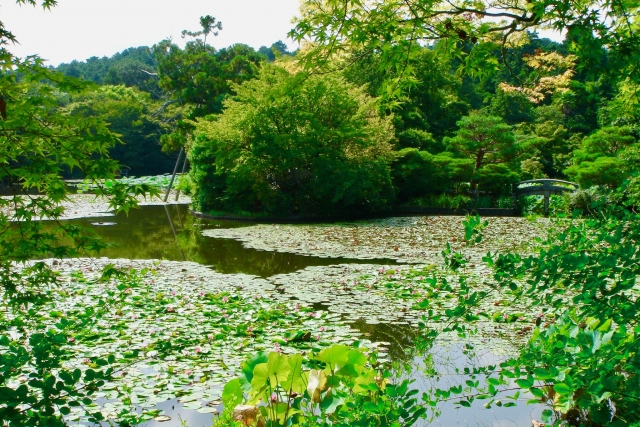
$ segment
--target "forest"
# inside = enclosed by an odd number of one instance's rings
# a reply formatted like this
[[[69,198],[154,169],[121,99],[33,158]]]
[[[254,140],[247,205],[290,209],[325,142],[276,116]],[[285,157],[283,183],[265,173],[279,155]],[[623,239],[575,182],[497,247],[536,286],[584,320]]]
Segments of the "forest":
[[[565,33],[562,43],[539,37],[534,30],[525,30],[504,44],[459,41],[460,56],[451,55],[448,39],[413,48],[402,71],[408,76],[395,76],[377,50],[357,51],[335,63],[330,83],[322,77],[309,77],[296,66],[296,55],[281,40],[257,51],[242,44],[216,50],[205,38],[212,30],[201,19],[202,30],[191,33],[184,49],[166,39],[151,47],[130,48],[109,58],[94,58],[57,66],[56,71],[97,83],[94,90],[80,96],[60,95],[59,104],[68,114],[103,119],[123,142],[108,152],[132,175],[152,175],[170,172],[179,149],[186,146],[190,167],[190,190],[199,211],[307,217],[386,212],[399,205],[451,207],[509,207],[514,184],[524,180],[551,178],[578,182],[585,191],[592,187],[615,189],[635,170],[638,134],[634,89],[628,80],[617,75],[617,54],[603,47],[586,55],[579,53],[586,36],[576,30]],[[578,206],[589,194],[559,202],[567,212]],[[477,68],[462,63],[470,58],[483,64]]]
[[[495,410],[532,405],[527,425],[584,426],[640,426],[639,286],[640,119],[640,4],[636,1],[549,1],[505,2],[398,0],[303,0],[289,35],[295,50],[282,41],[256,49],[243,44],[214,48],[221,23],[208,14],[183,34],[184,46],[168,39],[106,57],[48,67],[37,55],[19,59],[10,52],[16,37],[0,22],[0,287],[0,426],[134,425],[172,420],[165,403],[206,415],[213,426],[412,426],[436,421],[459,410]],[[123,177],[169,174],[186,155],[179,187],[189,198],[189,210],[169,212],[168,189],[160,208],[141,205],[160,198],[166,187]],[[514,185],[544,177],[578,183],[579,189],[554,198],[548,212],[534,196],[513,202]],[[138,225],[168,219],[172,234],[157,229],[126,229],[118,239],[131,250],[119,252],[100,230],[126,223],[129,213],[139,208]],[[397,216],[401,207],[450,208],[470,213],[465,216]],[[198,216],[309,220],[303,224],[207,222]],[[476,208],[513,208],[515,202],[521,217],[487,218],[472,214]],[[178,245],[180,259],[137,258],[135,251],[164,254],[169,243]],[[446,369],[438,354],[445,348],[471,363]],[[16,0],[19,4],[53,8],[56,0]],[[561,42],[539,36],[543,29],[561,34]],[[237,264],[212,268],[210,260]],[[488,361],[474,355],[487,349]],[[347,215],[349,222],[330,222]]]

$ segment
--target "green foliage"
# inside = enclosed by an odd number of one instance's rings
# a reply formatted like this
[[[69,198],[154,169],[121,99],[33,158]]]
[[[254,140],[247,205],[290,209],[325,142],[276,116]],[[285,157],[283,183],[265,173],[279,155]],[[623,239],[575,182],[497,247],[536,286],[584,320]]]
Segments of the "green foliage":
[[[67,317],[52,313],[61,319],[52,327],[45,328],[40,322],[44,315],[39,310],[52,295],[58,282],[57,274],[46,263],[26,261],[51,257],[61,258],[90,253],[106,246],[95,235],[79,227],[59,222],[68,190],[62,176],[64,170],[79,171],[90,180],[113,178],[120,168],[117,162],[108,158],[108,153],[118,142],[117,136],[110,132],[105,122],[95,117],[77,117],[68,115],[58,107],[60,96],[80,96],[93,86],[76,79],[69,78],[43,67],[42,60],[34,56],[20,61],[3,48],[8,42],[16,40],[0,23],[0,92],[2,101],[0,110],[0,181],[10,186],[12,196],[0,198],[0,286],[9,310],[3,313],[3,321],[0,330],[0,418],[7,426],[64,426],[63,416],[70,413],[72,407],[83,407],[91,422],[102,421],[102,415],[91,405],[95,391],[111,378],[113,357],[94,358],[95,367],[86,370],[64,367],[63,363],[68,357],[68,347],[75,334],[84,331],[94,320],[93,313],[87,312]],[[97,193],[110,195],[110,205],[118,212],[137,206],[135,196],[146,191],[147,187],[122,185],[111,188],[98,187]],[[54,227],[45,227],[41,218],[53,219]],[[56,4],[46,0],[41,3],[46,9]],[[37,329],[26,333],[27,326],[39,325]],[[36,1],[19,1],[34,5]]]
[[[488,224],[487,220],[482,221],[479,215],[474,216],[474,217],[467,215],[466,219],[462,222],[465,229],[465,233],[464,240],[469,244],[477,244],[481,242],[483,237],[483,231]]]
[[[443,136],[452,134],[455,129],[457,121],[469,112],[469,103],[461,94],[462,81],[460,77],[451,72],[452,65],[449,60],[428,47],[417,49],[409,64],[420,79],[412,89],[401,95],[394,110],[394,124],[399,148],[411,147],[435,153],[442,151],[444,147],[441,143]],[[365,85],[369,95],[387,97],[384,81],[389,78],[390,70],[383,68],[381,53],[374,52],[360,52],[353,55],[353,60],[345,70],[344,75],[349,81],[359,85]]]
[[[280,40],[279,40],[271,45],[271,47],[261,46],[257,52],[265,56],[269,62],[272,62],[279,58],[283,56],[292,56],[294,53],[288,51],[288,48],[286,44]]]
[[[375,101],[337,76],[310,76],[290,73],[281,67],[264,65],[258,78],[235,87],[237,95],[225,103],[226,109],[219,118],[196,123],[196,139],[189,152],[193,181],[197,187],[196,196],[204,210],[216,209],[234,212],[243,211],[284,215],[334,215],[347,212],[356,213],[372,212],[386,208],[393,199],[389,169],[390,143],[393,137],[389,118],[380,118]]]
[[[399,203],[422,196],[428,193],[438,193],[445,190],[448,183],[444,175],[445,170],[442,168],[438,168],[433,159],[434,156],[425,151],[419,151],[414,148],[407,148],[398,152],[392,166],[392,177]]]
[[[580,149],[576,150],[574,154],[574,158],[577,163],[584,161],[594,161],[598,158],[603,156],[610,157],[614,157],[618,152],[631,145],[637,142],[637,137],[629,127],[604,127],[583,139]]]
[[[621,185],[624,180],[637,171],[636,153],[637,149],[637,138],[629,127],[606,127],[595,132],[583,140],[580,148],[574,152],[574,164],[566,169],[565,173],[584,187],[600,185],[614,189]]]
[[[222,112],[223,100],[234,93],[231,85],[255,78],[258,68],[258,64],[263,60],[263,56],[257,53],[250,46],[239,44],[217,51],[200,39],[187,42],[183,50],[170,40],[165,40],[153,46],[152,50],[158,62],[159,85],[171,98],[165,105],[176,104],[184,107],[168,115],[164,121],[171,126],[171,132],[162,136],[161,141],[166,151],[176,150],[185,145],[193,127],[188,121],[211,114]]]
[[[98,181],[97,183],[90,180],[85,180],[77,184],[76,188],[80,193],[85,192],[92,192],[101,187],[107,188],[111,188],[117,184],[121,184],[133,186],[140,185],[145,185],[158,191],[167,189],[171,180],[171,174],[163,174],[165,175],[136,177],[132,176],[121,178],[114,180]],[[183,190],[189,186],[181,182],[187,178],[187,177],[183,175],[177,174],[174,183],[174,188],[181,187]]]
[[[480,191],[487,192],[497,195],[509,195],[513,193],[513,189],[515,184],[520,181],[520,175],[512,170],[506,164],[488,164],[477,171],[474,177],[474,181],[477,182],[478,188]]]
[[[95,367],[84,370],[62,368],[61,363],[67,354],[65,348],[75,333],[82,329],[81,324],[93,321],[89,316],[79,321],[62,319],[55,329],[51,329],[44,332],[31,334],[27,340],[13,339],[6,335],[0,335],[0,374],[2,378],[2,385],[0,389],[0,417],[7,426],[66,426],[61,417],[70,413],[72,407],[87,406],[91,405],[94,393],[110,379],[114,372],[113,368],[103,368],[116,361],[112,355],[105,359],[97,358],[92,362]],[[87,408],[88,422],[98,422],[104,419],[99,411]],[[15,372],[29,372],[28,381],[21,381],[14,385]],[[36,315],[34,310],[21,314],[25,316]],[[20,323],[20,316],[13,321],[14,325]]]
[[[529,216],[542,216],[547,215],[550,217],[570,217],[573,211],[580,210],[587,215],[590,211],[591,201],[583,199],[583,189],[572,193],[566,193],[562,196],[558,195],[551,195],[549,198],[549,205],[546,213],[544,209],[544,197],[540,195],[527,196],[518,198],[517,203],[517,208],[522,215]]]
[[[470,196],[459,194],[449,194],[445,193],[438,195],[430,195],[411,199],[406,204],[407,206],[418,207],[432,207],[454,209],[463,209],[473,207],[473,200]]]
[[[496,269],[495,277],[502,287],[517,282],[523,285],[516,295],[532,293],[543,296],[541,301],[555,313],[555,321],[544,325],[535,331],[527,347],[523,349],[521,356],[501,365],[503,377],[520,378],[522,387],[528,390],[538,399],[552,402],[558,424],[571,418],[585,425],[628,425],[640,419],[637,409],[639,368],[638,359],[638,313],[639,303],[636,288],[638,217],[623,212],[610,214],[601,210],[600,215],[590,220],[569,223],[562,232],[546,241],[537,255],[525,257],[513,254],[486,258]]]
[[[24,261],[35,257],[68,256],[103,246],[97,240],[89,238],[74,228],[61,224],[52,231],[45,232],[41,223],[37,221],[41,216],[56,220],[63,212],[61,205],[67,195],[67,188],[62,175],[64,170],[79,171],[89,179],[113,178],[120,168],[117,162],[106,157],[108,153],[118,142],[116,136],[108,130],[107,124],[98,119],[69,116],[58,109],[57,92],[64,91],[70,93],[81,93],[87,85],[74,79],[70,79],[42,68],[38,59],[31,59],[24,62],[14,62],[17,74],[6,73],[0,81],[1,92],[10,100],[6,119],[0,122],[2,133],[0,148],[0,160],[5,166],[0,172],[0,179],[13,187],[14,197],[0,199],[0,222],[2,243],[1,256],[3,274],[8,274],[9,264],[13,261]],[[97,188],[100,193],[114,192],[119,202],[112,201],[112,206],[118,209],[127,209],[135,205],[135,200],[126,193],[144,190],[143,186],[130,187],[125,186],[115,189]],[[73,247],[59,246],[56,241],[66,233],[74,237]],[[28,192],[39,192],[42,196],[29,196]]]
[[[572,155],[574,150],[580,142],[580,134],[571,134],[565,126],[565,117],[561,110],[555,105],[550,106],[541,106],[536,109],[536,120],[532,127],[533,133],[542,140],[534,146],[538,153],[546,175],[553,178],[560,178],[564,177],[563,170],[570,164]]]
[[[129,59],[119,61],[113,65],[109,66],[107,73],[102,80],[102,83],[109,85],[124,85],[127,87],[135,87],[142,91],[150,94],[153,99],[157,99],[162,97],[162,92],[158,85],[158,79],[155,73],[156,66],[155,61],[151,65],[142,61],[133,59]]]
[[[510,64],[505,58],[507,48],[518,45],[527,32],[533,32],[544,26],[567,32],[568,50],[577,56],[579,62],[578,71],[590,76],[601,70],[609,71],[612,77],[622,80],[626,78],[637,82],[640,77],[637,72],[638,56],[634,46],[637,41],[635,18],[637,3],[628,3],[563,0],[552,7],[542,1],[533,1],[525,9],[518,4],[465,1],[453,3],[417,0],[408,5],[402,0],[379,0],[364,8],[359,0],[341,2],[325,0],[319,2],[305,1],[301,8],[301,15],[290,35],[296,41],[311,41],[311,46],[300,55],[308,69],[324,69],[336,66],[326,59],[345,57],[344,53],[380,51],[380,68],[388,72],[385,93],[390,99],[412,87],[419,76],[411,62],[423,43],[435,43],[440,53],[456,60],[457,66],[471,75],[487,78],[500,69],[500,62]],[[574,107],[589,107],[580,102]],[[614,60],[606,61],[607,56]]]
[[[75,61],[58,65],[55,70],[71,77],[81,78],[99,84],[119,85],[123,84],[128,87],[136,86],[140,90],[150,93],[154,98],[158,98],[162,95],[158,86],[158,78],[155,74],[157,70],[157,63],[149,48],[144,46],[126,49],[109,57],[92,57],[84,61]]]
[[[75,96],[72,102],[64,108],[71,116],[90,117],[99,118],[108,123],[108,129],[119,135],[123,143],[110,148],[109,153],[110,157],[119,162],[128,169],[128,173],[135,175],[155,175],[168,172],[172,170],[175,160],[161,151],[161,147],[158,140],[162,130],[161,124],[152,116],[159,106],[151,100],[149,95],[132,87],[118,86],[101,86],[96,90],[80,96]]]
[[[524,94],[516,92],[515,93],[498,90],[495,96],[491,98],[491,103],[488,109],[491,115],[501,117],[508,125],[513,125],[525,122],[531,122],[535,119],[534,105]]]
[[[514,182],[515,176],[508,168],[497,164],[509,162],[521,154],[527,144],[517,143],[510,126],[505,123],[500,117],[490,116],[477,112],[463,118],[458,122],[459,128],[454,137],[444,139],[444,142],[451,151],[467,158],[471,158],[474,164],[473,175],[471,182],[471,189],[475,190],[480,179],[493,190],[501,190],[506,183]],[[490,180],[500,175],[500,180],[494,185],[490,184]],[[483,180],[483,176],[488,177]]]
[[[204,35],[203,45],[206,45],[206,39],[209,34],[218,35],[218,31],[214,31],[214,29],[218,30],[222,30],[222,22],[216,22],[216,19],[210,15],[200,17],[200,23],[202,30],[194,32],[186,30],[182,30],[182,37],[184,38],[187,36],[194,37],[198,37]]]
[[[546,178],[544,171],[544,167],[542,163],[536,159],[526,159],[521,162],[521,177],[525,180],[529,180]]]
[[[640,231],[637,215],[620,208],[613,199],[601,204],[591,204],[591,211],[596,214],[591,219],[560,221],[532,256],[513,253],[487,254],[483,259],[492,270],[494,283],[512,302],[526,302],[527,309],[540,311],[532,334],[518,355],[497,365],[479,366],[464,370],[467,377],[466,385],[428,391],[424,396],[430,405],[459,395],[459,406],[468,407],[477,399],[486,400],[485,407],[515,405],[522,391],[531,393],[531,404],[546,403],[552,408],[543,412],[543,421],[549,425],[612,426],[631,425],[638,422],[640,415],[637,408],[640,366],[638,359],[640,344],[637,312],[640,307],[637,290],[638,238]],[[476,242],[482,238],[483,221],[476,217],[464,221],[466,240]],[[461,274],[464,281],[472,278],[465,271],[466,259],[448,248],[444,254],[449,257],[449,265]],[[508,391],[516,393],[506,396],[507,404],[498,396]],[[464,303],[473,305],[476,300],[466,295]],[[483,384],[477,381],[479,374],[488,379]],[[460,336],[469,336],[465,329]]]
[[[452,153],[442,152],[433,157],[433,160],[437,167],[437,168],[445,171],[444,173],[448,180],[453,190],[457,192],[461,192],[468,189],[468,183],[473,180],[474,164],[472,159],[456,158]]]
[[[239,44],[217,51],[212,47],[197,39],[186,43],[184,50],[169,40],[165,40],[153,46],[152,50],[158,62],[158,70],[160,87],[182,103],[193,105],[194,110],[191,117],[201,117],[208,114],[221,112],[222,102],[226,95],[232,94],[231,83],[240,83],[255,77],[257,66],[262,57],[251,48],[245,45]]]
[[[223,401],[227,413],[233,412],[236,425],[282,426],[338,425],[343,426],[411,426],[426,413],[426,409],[419,404],[417,398],[418,390],[409,389],[411,381],[405,380],[392,382],[391,372],[377,362],[375,354],[367,355],[367,349],[353,348],[336,344],[319,351],[304,355],[299,354],[287,355],[276,352],[258,354],[243,364],[240,377],[227,383],[224,388]],[[260,400],[266,405],[255,406]],[[228,423],[230,416],[222,416]]]
[[[626,175],[623,170],[619,168],[619,160],[612,157],[599,157],[592,161],[584,161],[577,165],[571,167],[566,170],[566,174],[573,179],[578,182],[581,186],[586,187],[601,185],[607,186],[614,189],[621,185]]]

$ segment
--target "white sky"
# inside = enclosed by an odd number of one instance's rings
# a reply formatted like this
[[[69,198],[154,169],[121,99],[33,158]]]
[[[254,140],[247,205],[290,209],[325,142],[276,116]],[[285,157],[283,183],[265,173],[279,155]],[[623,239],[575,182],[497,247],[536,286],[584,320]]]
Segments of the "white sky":
[[[210,14],[222,23],[223,29],[216,38],[209,36],[207,42],[219,49],[235,43],[245,43],[256,49],[263,45],[268,46],[281,39],[293,50],[298,47],[285,36],[293,26],[290,21],[298,14],[299,0],[59,0],[58,5],[47,12],[40,7],[16,5],[15,0],[0,0],[0,20],[16,37],[20,44],[8,47],[12,53],[20,58],[34,53],[47,60],[50,66],[76,59],[82,61],[93,56],[110,56],[129,47],[150,46],[168,37],[182,45],[181,33],[184,29],[195,31],[200,30],[199,17]]]

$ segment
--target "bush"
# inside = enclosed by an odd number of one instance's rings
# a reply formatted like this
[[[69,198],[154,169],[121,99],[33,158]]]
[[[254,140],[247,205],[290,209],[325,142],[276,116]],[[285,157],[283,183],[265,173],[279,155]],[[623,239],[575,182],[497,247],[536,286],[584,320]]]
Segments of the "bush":
[[[609,204],[610,200],[609,193],[611,193],[604,188],[600,187],[592,187],[585,189],[580,189],[574,192],[565,195],[567,210],[571,212],[578,210],[583,212],[585,214],[590,214],[595,212],[600,207]]]
[[[472,180],[474,166],[472,160],[459,158],[454,157],[452,153],[446,152],[437,154],[432,158],[437,168],[443,170],[446,182],[448,183],[448,189],[455,191],[459,193],[468,190],[470,181]]]
[[[431,207],[455,209],[461,209],[471,207],[473,203],[472,198],[466,195],[458,194],[447,194],[433,195],[434,194],[412,199],[405,205],[419,207]]]
[[[438,193],[446,190],[446,170],[438,167],[434,161],[434,156],[425,151],[420,151],[415,148],[406,148],[397,153],[396,158],[392,166],[392,177],[398,200],[402,202],[431,193]]]
[[[570,167],[566,170],[566,174],[584,187],[588,187],[602,185],[614,189],[620,186],[626,175],[622,168],[620,168],[620,163],[619,159],[611,157],[599,157],[592,161],[584,161],[576,165]]]
[[[517,183],[520,179],[519,174],[513,171],[505,164],[488,164],[480,169],[476,174],[475,180],[478,184],[478,189],[481,191],[488,192],[497,195],[507,195],[513,193],[513,185]]]
[[[389,166],[393,133],[390,117],[380,118],[375,100],[337,76],[310,76],[292,73],[279,66],[265,64],[256,79],[235,88],[238,96],[226,101],[224,113],[216,119],[197,122],[195,139],[189,153],[192,169],[191,175],[195,186],[195,198],[201,210],[244,211],[277,215],[295,215],[310,216],[371,213],[387,208],[394,199]]]

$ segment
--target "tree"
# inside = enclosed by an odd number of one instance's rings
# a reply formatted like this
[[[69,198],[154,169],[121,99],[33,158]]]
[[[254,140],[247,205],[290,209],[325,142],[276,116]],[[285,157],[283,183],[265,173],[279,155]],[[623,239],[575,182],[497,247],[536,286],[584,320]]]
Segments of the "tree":
[[[598,157],[591,161],[583,161],[576,165],[567,168],[566,173],[571,179],[576,181],[583,187],[587,188],[593,186],[605,186],[614,189],[620,186],[626,176],[625,172],[621,169],[619,160],[612,157]]]
[[[174,122],[174,129],[171,133],[164,135],[161,141],[167,150],[173,150],[185,145],[187,137],[192,128],[184,119],[190,120],[210,114],[219,114],[222,110],[223,100],[233,93],[232,83],[240,83],[255,77],[259,63],[264,59],[249,46],[238,44],[218,51],[198,40],[188,42],[183,50],[169,40],[164,40],[152,48],[158,63],[159,86],[170,96],[168,103],[176,103],[186,108],[168,120]]]
[[[428,193],[440,193],[446,189],[446,180],[444,174],[444,168],[439,168],[435,163],[431,154],[425,151],[420,151],[415,148],[405,148],[397,153],[392,165],[392,173],[393,181],[399,203],[405,202],[413,198],[423,196]]]
[[[226,100],[224,112],[217,118],[197,121],[193,146],[189,147],[189,156],[192,166],[191,176],[196,184],[196,198],[204,210],[216,209],[237,212],[314,216],[372,212],[387,207],[394,197],[389,172],[390,146],[393,136],[390,118],[380,118],[375,100],[337,76],[310,76],[290,72],[280,66],[263,65],[259,73],[259,78],[234,87],[236,94],[233,99]]]
[[[110,66],[101,83],[109,85],[124,85],[128,87],[135,87],[150,94],[153,98],[157,99],[161,98],[162,94],[158,84],[158,78],[155,72],[155,66],[151,67],[141,61],[132,59],[120,61],[114,65]]]
[[[420,77],[420,82],[398,98],[394,111],[394,123],[399,149],[411,147],[434,153],[443,152],[442,138],[453,133],[456,127],[456,121],[469,112],[470,107],[467,101],[458,96],[462,85],[460,77],[454,74],[449,59],[426,47],[421,49],[411,61],[410,65]],[[365,86],[367,91],[371,96],[382,97],[386,89],[383,83],[388,74],[381,66],[380,54],[375,52],[359,52],[352,55],[351,65],[344,70],[345,77],[352,83]]]
[[[573,157],[573,164],[564,171],[568,176],[580,183],[581,186],[587,187],[597,185],[607,186],[614,189],[621,185],[624,179],[629,177],[637,171],[637,138],[630,127],[605,127],[584,138],[580,149],[576,150]]]
[[[594,64],[592,59],[601,59],[603,49],[607,49],[615,60],[611,63],[612,77],[617,75],[623,81],[627,76],[637,82],[640,78],[638,43],[638,25],[635,19],[638,7],[636,2],[561,0],[551,5],[541,0],[534,0],[524,5],[518,2],[499,2],[460,0],[452,2],[419,0],[378,0],[364,4],[358,0],[335,1],[329,0],[306,0],[301,7],[301,15],[290,35],[294,40],[309,45],[301,57],[310,70],[330,65],[329,58],[338,58],[353,52],[380,52],[383,68],[394,74],[390,85],[395,86],[399,83],[393,79],[406,77],[405,82],[410,86],[415,75],[407,65],[421,44],[442,41],[440,48],[452,56],[461,58],[460,65],[474,74],[485,74],[494,70],[499,60],[495,56],[496,49],[504,54],[506,48],[526,32],[549,27],[559,31],[567,31],[569,50],[577,55],[582,68],[587,69]]]
[[[159,107],[157,102],[152,101],[148,93],[140,91],[133,87],[117,86],[101,86],[95,90],[79,96],[74,96],[73,102],[66,106],[64,110],[73,116],[98,118],[108,123],[109,130],[119,135],[122,142],[109,149],[109,156],[128,168],[129,173],[137,176],[144,175],[156,175],[170,172],[175,161],[161,151],[159,136],[163,130],[153,114]]]
[[[280,40],[272,44],[271,47],[262,46],[258,49],[258,53],[266,56],[267,60],[271,62],[275,61],[278,57],[285,56],[290,56],[293,54],[287,50],[288,48],[286,44]]]
[[[619,151],[637,142],[637,137],[630,127],[605,127],[600,129],[583,139],[580,150],[575,150],[574,157],[577,162],[588,160],[595,160],[596,158],[604,156],[611,157],[615,156]]]
[[[200,17],[200,23],[202,30],[196,32],[192,32],[187,30],[182,30],[182,37],[185,38],[186,36],[197,37],[204,35],[203,45],[207,46],[206,45],[206,39],[209,34],[218,35],[218,31],[214,31],[213,29],[222,30],[222,22],[216,22],[215,18],[209,15]]]
[[[517,143],[511,127],[498,117],[485,115],[479,112],[475,112],[470,115],[462,118],[458,123],[459,129],[454,137],[448,137],[444,139],[445,145],[453,152],[473,159],[474,165],[473,173],[474,177],[471,183],[471,191],[476,189],[478,176],[485,165],[505,163],[515,159],[521,152],[523,147]]]

